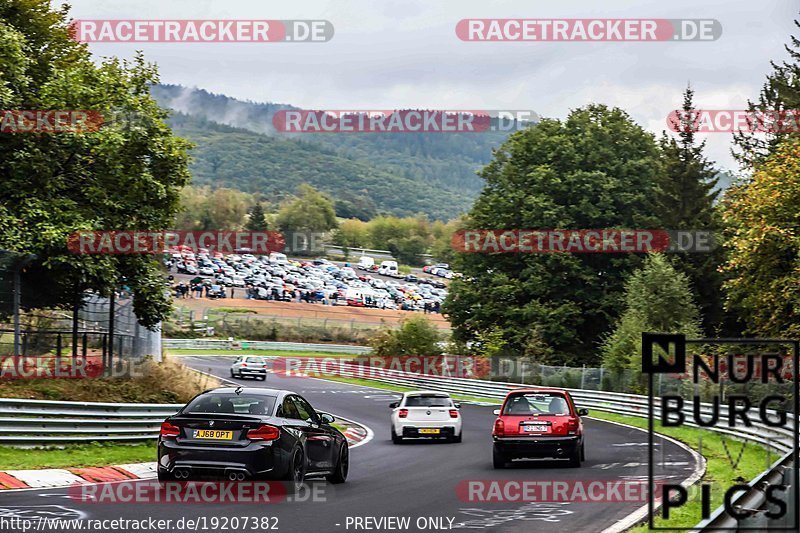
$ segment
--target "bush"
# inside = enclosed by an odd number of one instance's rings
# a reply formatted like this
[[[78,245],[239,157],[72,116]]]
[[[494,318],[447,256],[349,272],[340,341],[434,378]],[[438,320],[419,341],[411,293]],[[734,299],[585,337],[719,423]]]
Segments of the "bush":
[[[439,344],[443,339],[441,332],[426,318],[422,316],[407,318],[402,320],[398,329],[385,329],[373,337],[369,344],[373,349],[373,354],[377,356],[400,356],[404,355],[419,356],[439,356],[444,352]]]
[[[554,374],[544,378],[542,381],[542,384],[547,387],[561,388],[565,386],[562,376],[559,374]]]

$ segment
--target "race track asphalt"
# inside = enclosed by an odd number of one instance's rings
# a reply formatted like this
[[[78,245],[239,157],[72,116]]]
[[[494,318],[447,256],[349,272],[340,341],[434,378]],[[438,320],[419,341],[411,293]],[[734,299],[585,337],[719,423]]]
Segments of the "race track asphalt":
[[[546,531],[599,532],[643,506],[644,502],[493,503],[461,501],[455,488],[464,480],[529,480],[544,481],[641,480],[647,477],[647,434],[638,430],[591,419],[585,420],[586,460],[580,468],[568,468],[560,461],[524,462],[504,470],[493,470],[491,459],[491,429],[494,418],[491,406],[463,404],[464,434],[463,443],[421,442],[395,445],[390,441],[389,404],[400,395],[391,391],[302,377],[286,377],[270,374],[266,382],[243,379],[231,380],[243,385],[294,390],[304,396],[316,409],[351,419],[369,427],[375,435],[369,442],[352,449],[350,474],[347,483],[333,486],[321,480],[312,484],[325,501],[299,501],[270,504],[186,504],[148,503],[102,504],[80,502],[66,488],[0,492],[0,517],[28,516],[34,519],[40,515],[95,519],[138,518],[172,519],[206,517],[277,517],[278,531],[290,533],[330,533],[350,531],[438,531],[453,529],[504,533]],[[676,444],[657,438],[655,476],[677,483],[690,476],[696,467],[692,455]],[[184,362],[193,368],[230,380],[229,368],[232,358],[223,356],[182,357]],[[411,517],[408,529],[392,529],[388,527],[355,528],[355,518]],[[421,517],[433,520],[418,527],[416,521]],[[207,531],[223,531],[207,521]],[[180,530],[174,527],[162,533]],[[443,525],[436,526],[437,517]]]

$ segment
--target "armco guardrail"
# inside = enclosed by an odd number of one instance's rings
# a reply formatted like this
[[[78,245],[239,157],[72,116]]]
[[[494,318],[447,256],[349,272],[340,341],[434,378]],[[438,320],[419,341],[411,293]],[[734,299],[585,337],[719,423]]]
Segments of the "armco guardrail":
[[[359,355],[368,353],[372,348],[361,346],[330,344],[318,344],[283,342],[261,341],[230,341],[222,339],[162,339],[163,349],[197,349],[244,350],[251,349],[285,351],[338,353]]]
[[[72,402],[16,399],[0,399],[0,444],[20,446],[53,445],[94,441],[142,441],[154,439],[158,434],[161,422],[181,408],[183,404],[152,404]]]

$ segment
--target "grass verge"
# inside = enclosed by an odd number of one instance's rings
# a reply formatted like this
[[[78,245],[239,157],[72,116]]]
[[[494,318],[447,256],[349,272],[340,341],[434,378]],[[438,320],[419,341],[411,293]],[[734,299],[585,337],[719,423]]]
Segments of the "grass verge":
[[[745,483],[755,478],[773,462],[778,459],[778,455],[757,444],[733,440],[718,433],[691,427],[664,427],[656,421],[655,430],[659,433],[669,436],[687,445],[705,457],[707,462],[706,471],[700,482],[711,485],[711,510],[721,506],[725,490],[735,484]],[[687,503],[680,507],[671,509],[669,521],[663,518],[663,514],[659,511],[656,516],[655,527],[689,530],[701,520],[701,504],[699,488],[691,488]],[[590,410],[590,417],[622,423],[647,430],[648,419]],[[650,531],[646,524],[630,530],[636,533]]]
[[[131,463],[151,462],[156,460],[156,447],[155,442],[128,445],[96,443],[69,445],[62,448],[52,448],[40,449],[0,447],[0,464],[4,470],[87,467],[104,466]]]

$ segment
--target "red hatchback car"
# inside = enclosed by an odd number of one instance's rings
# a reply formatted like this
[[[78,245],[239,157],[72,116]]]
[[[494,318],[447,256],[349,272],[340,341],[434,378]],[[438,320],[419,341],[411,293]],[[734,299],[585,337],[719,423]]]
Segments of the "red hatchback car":
[[[495,468],[505,468],[512,459],[554,458],[561,459],[568,459],[570,467],[578,467],[585,458],[583,425],[580,417],[588,414],[588,409],[576,409],[573,401],[568,391],[557,389],[518,389],[512,391],[506,396],[501,409],[493,411],[498,417],[495,421],[492,434],[493,440],[493,463]]]

